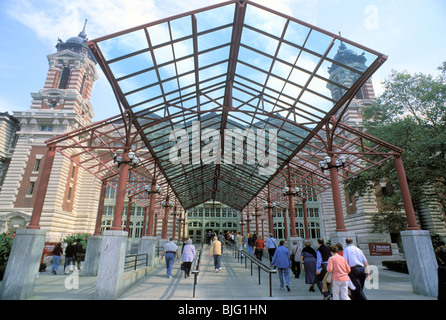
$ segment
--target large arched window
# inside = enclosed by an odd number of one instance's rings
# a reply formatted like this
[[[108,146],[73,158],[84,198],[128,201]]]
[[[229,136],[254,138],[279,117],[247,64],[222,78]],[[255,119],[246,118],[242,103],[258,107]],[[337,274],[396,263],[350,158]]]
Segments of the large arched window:
[[[66,67],[64,67],[63,71],[62,69],[62,74],[60,78],[59,87],[57,88],[62,89],[67,89],[68,87],[70,76],[70,68]]]

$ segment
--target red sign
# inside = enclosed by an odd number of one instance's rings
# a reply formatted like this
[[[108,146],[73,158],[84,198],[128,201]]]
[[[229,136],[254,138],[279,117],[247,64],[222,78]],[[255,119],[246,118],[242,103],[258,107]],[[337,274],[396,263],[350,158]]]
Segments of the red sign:
[[[57,244],[57,242],[46,242],[44,246],[44,254],[47,255],[52,255],[52,253],[54,249]]]
[[[392,255],[392,251],[391,244],[387,243],[368,243],[369,247],[370,255],[373,256],[381,256]]]

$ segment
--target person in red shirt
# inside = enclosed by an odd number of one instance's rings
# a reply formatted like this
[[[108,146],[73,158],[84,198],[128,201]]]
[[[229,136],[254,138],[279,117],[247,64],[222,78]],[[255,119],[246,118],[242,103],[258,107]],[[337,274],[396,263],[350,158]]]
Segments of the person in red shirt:
[[[333,300],[350,300],[348,293],[349,274],[351,270],[345,258],[338,254],[339,249],[336,245],[332,245],[330,249],[332,256],[329,258],[327,266],[327,272],[332,272],[332,288]]]
[[[265,243],[264,242],[259,235],[254,244],[255,251],[254,252],[256,257],[261,261],[262,259],[263,252],[265,247]]]

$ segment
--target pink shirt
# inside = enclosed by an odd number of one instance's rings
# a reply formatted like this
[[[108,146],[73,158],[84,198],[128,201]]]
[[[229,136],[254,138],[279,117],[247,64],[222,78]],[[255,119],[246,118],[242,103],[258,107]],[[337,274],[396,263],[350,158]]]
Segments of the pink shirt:
[[[349,280],[348,273],[349,275],[351,269],[350,268],[345,258],[344,258],[338,254],[336,254],[329,258],[327,266],[327,270],[328,272],[332,272],[332,280],[337,281],[347,281]]]

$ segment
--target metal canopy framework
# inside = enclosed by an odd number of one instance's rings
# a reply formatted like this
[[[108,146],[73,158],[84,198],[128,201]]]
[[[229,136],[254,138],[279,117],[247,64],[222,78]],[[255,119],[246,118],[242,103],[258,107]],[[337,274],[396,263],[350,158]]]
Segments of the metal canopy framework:
[[[280,206],[286,207],[280,190],[289,182],[304,187],[300,197],[304,199],[330,188],[330,175],[317,167],[326,154],[343,154],[347,156],[346,170],[340,170],[340,182],[401,153],[400,149],[374,138],[337,121],[357,92],[386,59],[385,55],[250,1],[232,0],[144,25],[90,41],[89,47],[108,79],[116,96],[121,115],[46,142],[74,161],[82,154],[79,165],[112,185],[116,184],[118,173],[112,155],[125,149],[135,152],[140,161],[130,172],[127,184],[128,195],[132,195],[143,205],[148,205],[143,186],[156,179],[164,188],[185,210],[207,201],[218,201],[240,210],[261,200],[276,199]],[[342,46],[361,53],[361,64],[348,64],[336,56]],[[329,75],[333,69],[350,75],[351,81],[342,83]]]

